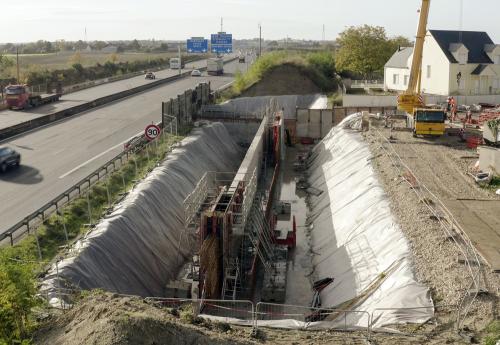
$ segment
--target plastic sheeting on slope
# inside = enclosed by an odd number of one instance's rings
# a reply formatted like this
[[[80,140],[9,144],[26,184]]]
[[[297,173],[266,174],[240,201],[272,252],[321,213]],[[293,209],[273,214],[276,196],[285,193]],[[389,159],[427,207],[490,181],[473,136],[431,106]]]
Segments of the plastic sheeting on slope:
[[[168,155],[166,160],[133,189],[111,214],[101,221],[92,232],[76,244],[73,256],[59,263],[59,276],[84,289],[100,288],[119,293],[146,296],[162,296],[167,282],[175,277],[191,250],[186,244],[178,251],[179,237],[184,227],[183,220],[184,214],[182,205],[183,201],[206,171],[235,171],[242,157],[243,152],[234,142],[223,125],[218,122],[195,130],[192,135],[186,138]],[[45,280],[45,288],[52,286],[59,286],[54,268]]]
[[[331,130],[327,136],[315,147],[309,163],[309,181],[313,187],[325,191],[319,196],[311,196],[311,213],[308,220],[312,223],[311,240],[311,248],[314,255],[312,259],[316,278],[334,277],[334,283],[321,292],[322,307],[328,308],[355,299],[356,303],[349,308],[374,313],[373,327],[378,328],[391,324],[407,322],[426,322],[433,314],[434,310],[428,289],[415,281],[410,262],[411,253],[403,234],[391,214],[389,203],[371,165],[371,152],[359,133],[346,128],[359,127],[361,114],[353,114]],[[361,327],[366,326],[366,315],[350,315],[349,324],[357,324]],[[424,307],[420,309],[406,310],[376,310],[382,308],[413,308]]]
[[[230,100],[215,106],[211,106],[211,109],[217,109],[224,112],[240,114],[241,115],[254,115],[261,119],[263,113],[268,106],[273,105],[275,110],[284,108],[284,116],[286,119],[295,117],[296,108],[315,109],[327,109],[327,99],[326,95],[314,94],[312,95],[293,95],[271,96],[247,97],[242,97]]]

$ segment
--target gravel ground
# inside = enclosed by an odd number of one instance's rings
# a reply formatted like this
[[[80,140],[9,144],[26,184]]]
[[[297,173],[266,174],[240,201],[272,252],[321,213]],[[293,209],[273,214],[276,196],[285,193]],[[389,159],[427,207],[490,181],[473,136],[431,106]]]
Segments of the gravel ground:
[[[411,187],[400,174],[383,149],[375,130],[379,131],[388,139],[392,133],[385,128],[376,128],[364,134],[374,156],[373,165],[391,202],[391,208],[408,240],[413,254],[414,269],[417,280],[427,285],[431,290],[436,305],[457,305],[466,292],[471,281],[469,273],[464,265],[456,262],[460,252],[452,241],[443,231],[438,220],[433,217],[425,202],[419,198]],[[496,199],[495,195],[490,191],[477,187],[470,176],[466,174],[467,168],[476,161],[474,152],[466,149],[456,138],[444,137],[430,142],[426,140],[412,137],[410,132],[392,132],[394,139],[391,144],[403,160],[412,170],[418,179],[430,189],[441,200],[449,198],[469,198]],[[472,306],[470,312],[463,325],[479,336],[486,325],[498,316],[498,302],[500,282],[500,275],[493,273],[483,265],[480,275],[480,287],[488,290],[489,294],[479,296]],[[387,149],[390,144],[383,144]],[[471,302],[468,297],[464,302]]]

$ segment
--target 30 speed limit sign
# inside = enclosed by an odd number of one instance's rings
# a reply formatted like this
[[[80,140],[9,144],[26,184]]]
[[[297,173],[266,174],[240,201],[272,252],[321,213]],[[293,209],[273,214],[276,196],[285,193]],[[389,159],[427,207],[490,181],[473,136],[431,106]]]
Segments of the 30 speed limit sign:
[[[159,126],[152,124],[150,125],[148,125],[145,130],[145,135],[147,139],[151,141],[152,140],[156,139],[160,134],[161,130]]]

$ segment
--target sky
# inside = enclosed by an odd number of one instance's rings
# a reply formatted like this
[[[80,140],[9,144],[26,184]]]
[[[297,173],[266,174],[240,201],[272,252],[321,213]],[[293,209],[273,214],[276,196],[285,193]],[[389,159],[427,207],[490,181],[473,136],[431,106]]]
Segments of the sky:
[[[220,30],[220,18],[224,17],[224,31],[231,33],[235,39],[252,38],[258,37],[258,25],[261,24],[263,39],[295,38],[321,40],[324,24],[326,40],[333,40],[348,26],[366,24],[384,26],[389,36],[402,35],[414,39],[421,0],[257,0],[93,0],[0,0],[0,42],[24,42],[40,40],[84,40],[87,27],[87,40],[109,40],[150,39],[183,40],[190,37],[208,36]],[[487,31],[495,43],[500,43],[500,26],[497,21],[500,10],[500,0],[432,0],[428,28],[437,29]],[[463,16],[460,15],[463,1]]]

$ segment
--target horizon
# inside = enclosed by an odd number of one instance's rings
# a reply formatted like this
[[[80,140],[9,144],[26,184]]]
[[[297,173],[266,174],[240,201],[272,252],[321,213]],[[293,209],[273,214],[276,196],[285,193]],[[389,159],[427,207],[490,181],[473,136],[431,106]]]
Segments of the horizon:
[[[27,43],[41,40],[54,42],[58,40],[73,41],[104,41],[137,40],[182,41],[191,37],[209,37],[211,33],[221,31],[221,16],[224,22],[223,31],[233,34],[235,40],[258,38],[258,24],[262,24],[262,37],[266,40],[279,40],[288,37],[301,40],[323,41],[323,25],[325,25],[325,40],[333,42],[346,27],[366,24],[385,27],[388,37],[402,35],[413,41],[418,23],[418,9],[422,0],[411,0],[403,3],[399,0],[386,0],[383,5],[366,0],[360,0],[347,3],[337,0],[314,0],[308,4],[307,13],[302,10],[302,3],[295,0],[266,2],[262,0],[212,0],[209,5],[201,0],[186,0],[181,3],[172,1],[146,0],[139,4],[132,0],[109,0],[105,3],[94,0],[88,0],[83,6],[74,0],[67,0],[61,5],[59,0],[47,0],[42,3],[34,0],[27,0],[22,3],[9,3],[2,5],[5,13],[23,13],[23,20],[13,15],[3,19],[0,25],[0,43]],[[460,19],[461,10],[457,0],[432,0],[428,28],[442,30],[486,31],[494,42],[500,42],[500,29],[496,23],[496,9],[500,9],[500,3],[494,0],[482,0],[482,7],[493,9],[489,11],[477,11],[474,0],[463,0],[463,20]],[[21,24],[24,30],[10,30]],[[342,12],[342,16],[335,16],[337,12]],[[363,5],[363,12],[358,10]]]

